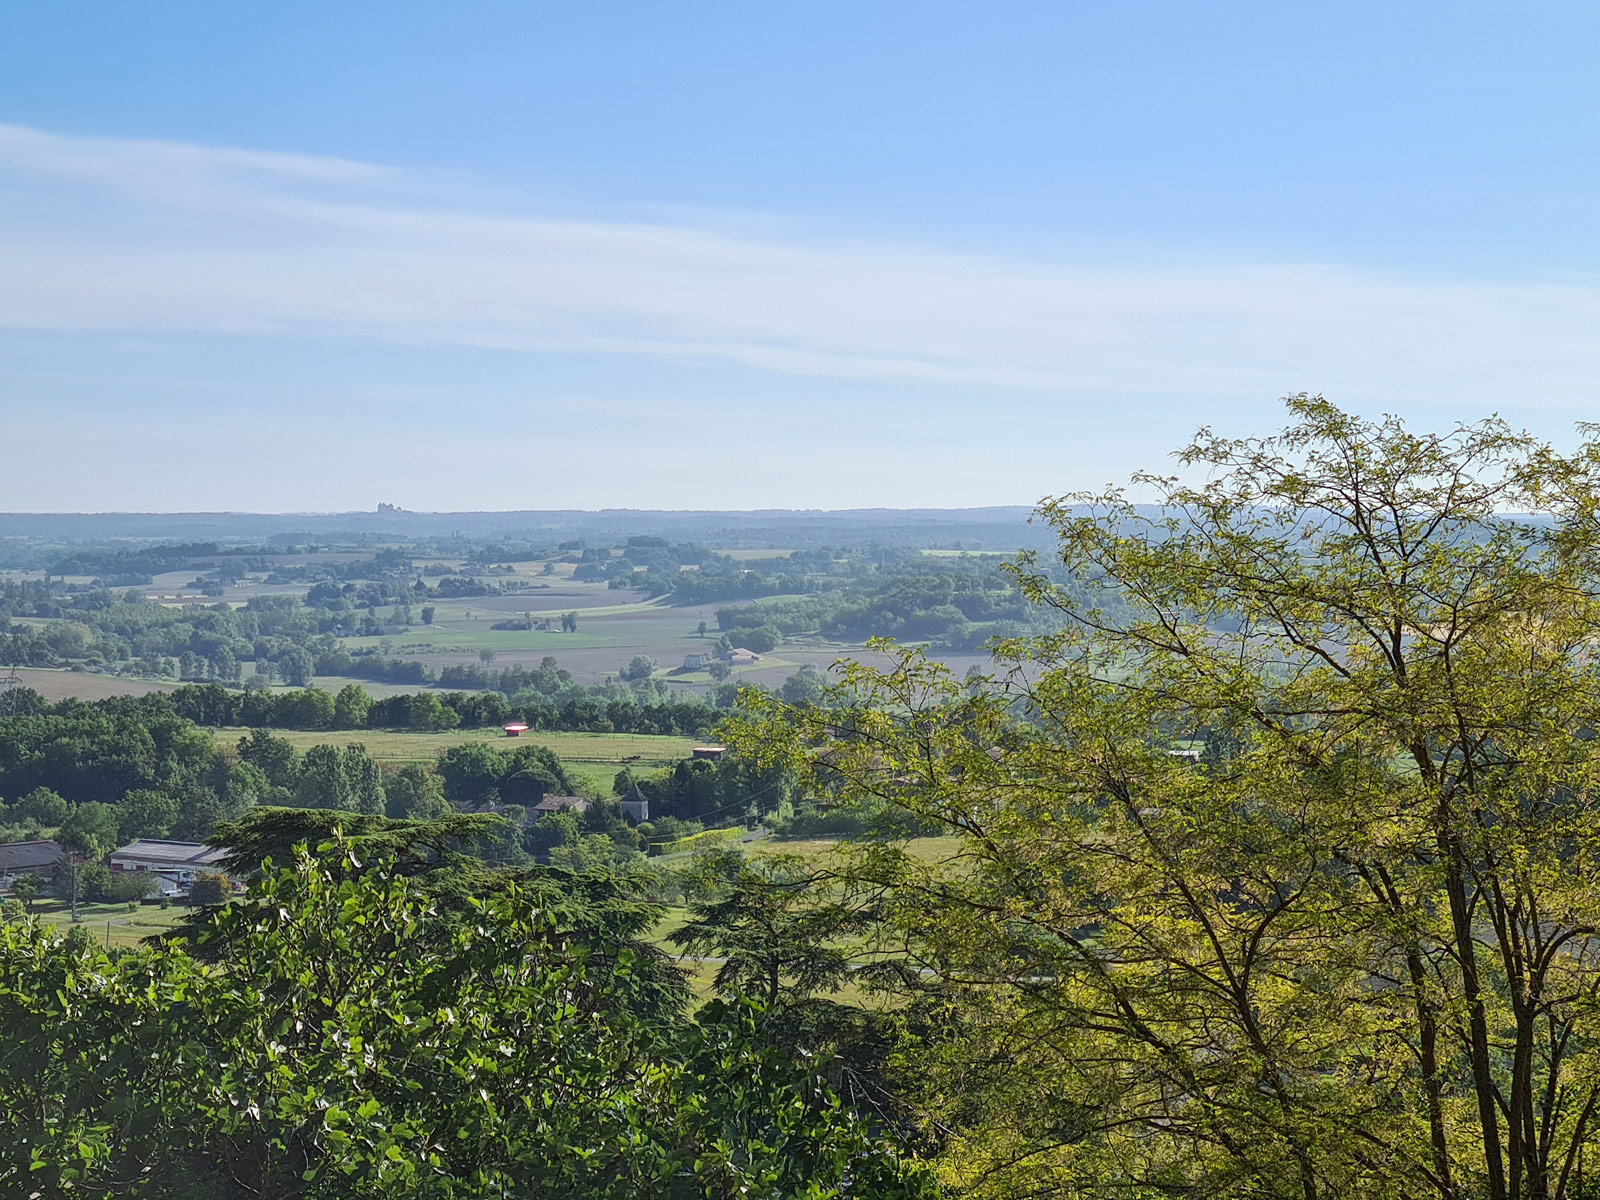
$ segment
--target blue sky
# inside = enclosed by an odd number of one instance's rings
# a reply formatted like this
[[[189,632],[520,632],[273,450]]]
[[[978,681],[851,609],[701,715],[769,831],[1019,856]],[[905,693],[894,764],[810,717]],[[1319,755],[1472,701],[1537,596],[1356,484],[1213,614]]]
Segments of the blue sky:
[[[0,415],[18,449],[0,480],[0,510],[421,508],[860,506],[1024,503],[1154,466],[1199,423],[1248,434],[1273,427],[1282,393],[1320,390],[1351,408],[1437,425],[1497,412],[1554,439],[1600,413],[1600,85],[1591,66],[1600,13],[1592,4],[1497,5],[386,5],[35,4],[0,8]]]

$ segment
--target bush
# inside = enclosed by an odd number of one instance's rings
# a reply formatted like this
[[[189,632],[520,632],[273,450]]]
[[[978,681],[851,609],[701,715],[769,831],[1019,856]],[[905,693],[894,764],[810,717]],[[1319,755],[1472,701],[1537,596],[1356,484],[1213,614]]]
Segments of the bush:
[[[622,680],[630,682],[649,678],[658,668],[656,661],[644,655],[636,655],[619,671],[619,676]]]
[[[219,874],[201,873],[195,877],[190,888],[189,899],[191,904],[210,905],[222,904],[230,898],[231,889],[225,877]]]
[[[774,823],[774,831],[779,837],[799,839],[825,837],[854,838],[867,833],[871,824],[869,815],[859,808],[848,806],[824,808],[813,805],[806,805],[798,809],[786,820]]]
[[[730,828],[708,830],[653,847],[651,852],[664,855],[709,850],[721,845],[736,841],[743,836],[745,831],[741,828]]]
[[[750,650],[756,653],[767,653],[776,648],[782,640],[782,632],[770,622],[754,627],[736,627],[727,631],[726,637],[731,646]]]
[[[104,864],[86,864],[78,869],[78,881],[81,899],[97,902],[102,902],[112,898],[113,872]]]
[[[110,873],[110,880],[105,890],[107,899],[114,901],[124,901],[136,908],[137,902],[156,893],[159,889],[159,881],[155,875],[145,872],[120,871]]]

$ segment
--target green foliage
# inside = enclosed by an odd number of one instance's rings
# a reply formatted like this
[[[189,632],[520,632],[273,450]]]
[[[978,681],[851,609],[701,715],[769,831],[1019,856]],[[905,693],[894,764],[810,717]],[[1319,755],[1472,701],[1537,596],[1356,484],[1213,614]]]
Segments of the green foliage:
[[[293,788],[298,781],[300,773],[300,756],[291,743],[285,739],[275,737],[265,729],[256,729],[239,740],[237,750],[241,760],[258,768],[272,787]]]
[[[86,859],[97,860],[116,847],[118,839],[117,812],[111,805],[97,802],[77,805],[61,824],[55,839],[67,853]]]
[[[116,808],[119,837],[124,842],[143,837],[158,838],[167,836],[178,818],[179,808],[177,801],[162,792],[151,789],[133,789],[126,794]]]
[[[385,803],[380,770],[360,744],[345,746],[319,745],[309,748],[302,761],[297,782],[296,800],[302,807],[371,814],[383,812]]]
[[[715,984],[722,994],[751,996],[771,1010],[837,989],[848,976],[851,955],[839,942],[860,931],[860,913],[830,897],[815,872],[798,859],[772,857],[752,862],[735,852],[711,856],[700,866],[702,898],[690,902],[690,919],[670,936],[673,943],[691,955],[721,957]]]
[[[386,815],[392,818],[418,820],[430,820],[447,814],[451,809],[444,796],[441,780],[437,772],[429,766],[418,764],[407,764],[383,779]]]
[[[417,693],[407,699],[407,725],[411,730],[434,731],[454,728],[460,724],[460,715],[453,709],[443,704],[438,695],[433,693]]]
[[[593,974],[598,945],[514,886],[473,903],[472,922],[441,921],[408,881],[377,867],[350,874],[326,871],[302,851],[287,868],[262,877],[249,900],[222,907],[201,939],[219,952],[204,966],[179,942],[109,959],[85,935],[66,942],[32,923],[0,927],[0,1024],[0,1189],[12,1193],[218,1198],[244,1193],[293,1198],[560,1196],[582,1200],[620,1198],[932,1197],[930,1182],[850,1116],[818,1078],[763,1042],[760,1012],[741,1004],[712,1006],[694,1026],[656,1029],[634,1018],[627,971]],[[355,852],[335,842],[325,854],[342,864]]]
[[[159,889],[158,879],[152,873],[133,871],[108,871],[109,879],[105,887],[105,900],[116,902],[135,902],[155,894]]]
[[[656,661],[645,655],[635,655],[619,672],[619,678],[625,681],[648,679],[658,668]]]
[[[25,820],[30,820],[43,827],[58,827],[66,820],[72,809],[71,803],[49,787],[39,786],[20,799],[15,806],[15,815]]]
[[[952,862],[927,862],[891,841],[867,842],[840,856],[851,885],[883,896],[887,943],[905,945],[925,972],[892,981],[910,1004],[945,1008],[945,1025],[906,1045],[898,1077],[939,1145],[945,1178],[976,1195],[1182,1195],[1523,1200],[1584,1194],[1578,1168],[1600,1140],[1600,1014],[1588,1000],[1600,987],[1600,833],[1595,640],[1600,634],[1600,444],[1566,458],[1492,421],[1429,438],[1301,396],[1288,402],[1295,423],[1276,438],[1237,442],[1203,432],[1180,457],[1204,484],[1141,476],[1163,505],[1137,510],[1120,495],[1067,497],[1042,509],[1060,544],[1050,570],[1025,557],[1016,569],[1022,591],[1065,623],[1045,636],[1008,643],[1005,683],[959,678],[915,653],[847,672],[827,711],[797,710],[757,695],[731,739],[745,753],[803,765],[816,789],[944,825],[964,838]],[[1058,569],[1115,593],[1117,604],[1056,582]]]
[[[202,872],[193,879],[189,893],[190,902],[197,905],[217,905],[226,902],[232,892],[226,877],[216,873]]]
[[[446,798],[457,807],[470,807],[491,802],[501,802],[533,807],[547,794],[574,794],[577,785],[555,753],[547,747],[524,744],[505,751],[480,741],[450,748],[440,757],[437,770],[442,779]]]
[[[33,902],[44,893],[46,881],[43,876],[34,871],[13,879],[10,889],[10,896],[20,902],[30,914],[33,910]]]
[[[743,833],[743,829],[732,828],[706,830],[681,837],[653,844],[656,852],[662,854],[681,854],[713,849],[739,840]]]
[[[281,726],[294,729],[321,730],[335,727],[335,698],[324,690],[314,687],[305,687],[300,690],[285,693],[277,697],[274,712],[275,721]]]
[[[341,688],[333,700],[332,727],[336,729],[366,729],[372,701],[365,689],[356,684],[348,684]],[[425,609],[425,613],[431,615],[431,609]]]

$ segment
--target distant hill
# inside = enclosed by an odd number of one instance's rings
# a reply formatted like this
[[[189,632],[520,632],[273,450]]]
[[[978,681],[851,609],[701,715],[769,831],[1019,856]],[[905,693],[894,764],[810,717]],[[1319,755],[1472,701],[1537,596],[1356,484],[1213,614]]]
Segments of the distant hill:
[[[504,537],[619,539],[644,534],[733,548],[857,545],[880,541],[900,545],[948,546],[958,542],[965,548],[1006,550],[1044,541],[1039,527],[1026,524],[1031,508],[1022,506],[952,509],[775,510],[733,511],[624,509],[432,513],[411,512],[386,505],[373,512],[263,514],[254,513],[0,513],[0,537],[69,541],[138,540],[290,543],[352,535]]]

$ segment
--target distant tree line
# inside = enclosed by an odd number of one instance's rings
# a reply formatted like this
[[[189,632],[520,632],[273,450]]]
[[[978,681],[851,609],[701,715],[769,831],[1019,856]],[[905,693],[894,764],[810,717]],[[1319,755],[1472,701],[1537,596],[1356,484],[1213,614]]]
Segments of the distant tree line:
[[[514,703],[498,692],[422,692],[375,698],[357,684],[347,684],[336,693],[313,687],[282,692],[233,690],[216,685],[193,685],[169,693],[174,711],[200,725],[313,730],[396,729],[435,731],[457,728],[494,728],[516,720],[543,731],[655,734],[696,737],[705,735],[721,714],[695,696],[677,695],[660,702],[643,701],[625,692],[611,695],[580,692],[561,702],[536,698]]]

